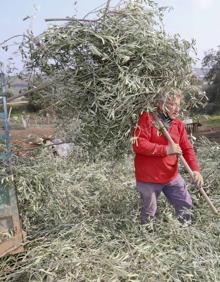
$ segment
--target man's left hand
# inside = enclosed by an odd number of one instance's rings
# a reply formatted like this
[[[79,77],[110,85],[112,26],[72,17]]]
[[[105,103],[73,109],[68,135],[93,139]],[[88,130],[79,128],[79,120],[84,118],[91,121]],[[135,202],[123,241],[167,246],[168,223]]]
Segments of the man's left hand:
[[[200,187],[203,186],[204,182],[202,175],[197,171],[193,171],[193,176],[195,184]]]

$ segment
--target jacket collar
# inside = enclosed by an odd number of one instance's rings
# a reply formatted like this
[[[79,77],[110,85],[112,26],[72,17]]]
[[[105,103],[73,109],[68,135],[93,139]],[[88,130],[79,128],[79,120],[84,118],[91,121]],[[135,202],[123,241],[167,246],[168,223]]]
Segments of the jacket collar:
[[[177,124],[179,120],[178,118],[174,119],[172,119],[167,115],[162,112],[158,112],[160,111],[157,112],[162,121],[169,126]]]

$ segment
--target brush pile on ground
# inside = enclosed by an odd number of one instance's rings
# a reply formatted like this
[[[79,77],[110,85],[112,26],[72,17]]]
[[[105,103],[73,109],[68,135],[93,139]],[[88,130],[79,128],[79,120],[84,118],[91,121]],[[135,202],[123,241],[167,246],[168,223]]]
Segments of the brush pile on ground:
[[[138,201],[135,189],[132,158],[128,156],[118,162],[99,160],[94,164],[87,160],[82,152],[76,152],[67,160],[55,160],[48,159],[48,152],[43,151],[36,161],[17,162],[17,186],[19,190],[20,207],[25,229],[28,233],[26,245],[26,253],[15,256],[2,258],[0,262],[0,279],[6,281],[135,281],[219,281],[220,273],[220,225],[219,218],[214,216],[203,199],[194,187],[190,185],[194,203],[194,220],[192,225],[187,227],[182,226],[175,218],[171,209],[161,196],[159,217],[151,231],[139,225],[138,212]],[[206,181],[205,188],[218,209],[220,208],[219,183],[220,147],[203,139],[198,149],[203,174]]]
[[[51,82],[39,92],[31,94],[34,102],[42,107],[54,105],[62,116],[67,118],[64,124],[68,124],[68,132],[71,133],[70,118],[74,117],[80,120],[81,130],[77,140],[91,148],[110,145],[123,151],[130,137],[130,130],[140,112],[154,107],[155,99],[160,92],[169,94],[170,89],[177,87],[184,91],[187,107],[200,103],[203,96],[196,84],[192,84],[195,80],[191,70],[192,60],[190,54],[193,50],[195,44],[182,39],[177,35],[170,37],[163,29],[163,18],[164,8],[160,8],[152,1],[127,1],[117,8],[96,12],[93,16],[98,20],[87,20],[82,21],[76,20],[70,21],[64,26],[53,26],[37,38],[29,35],[29,39],[25,38],[22,51],[26,62],[27,69],[32,71],[36,88],[46,79]]]

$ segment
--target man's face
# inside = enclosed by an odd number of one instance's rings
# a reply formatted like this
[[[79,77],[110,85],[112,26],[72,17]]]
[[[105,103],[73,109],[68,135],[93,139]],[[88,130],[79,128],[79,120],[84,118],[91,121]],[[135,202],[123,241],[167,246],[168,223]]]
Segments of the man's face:
[[[177,96],[173,96],[175,97],[169,97],[166,102],[164,106],[165,111],[171,119],[175,119],[179,116],[181,104],[181,97]]]

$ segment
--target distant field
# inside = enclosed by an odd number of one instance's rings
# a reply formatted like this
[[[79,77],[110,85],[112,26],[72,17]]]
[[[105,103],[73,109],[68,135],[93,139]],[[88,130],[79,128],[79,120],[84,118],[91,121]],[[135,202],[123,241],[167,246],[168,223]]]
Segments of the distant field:
[[[219,114],[211,116],[209,116],[207,120],[203,120],[202,123],[205,125],[215,127],[220,127],[220,112]]]

